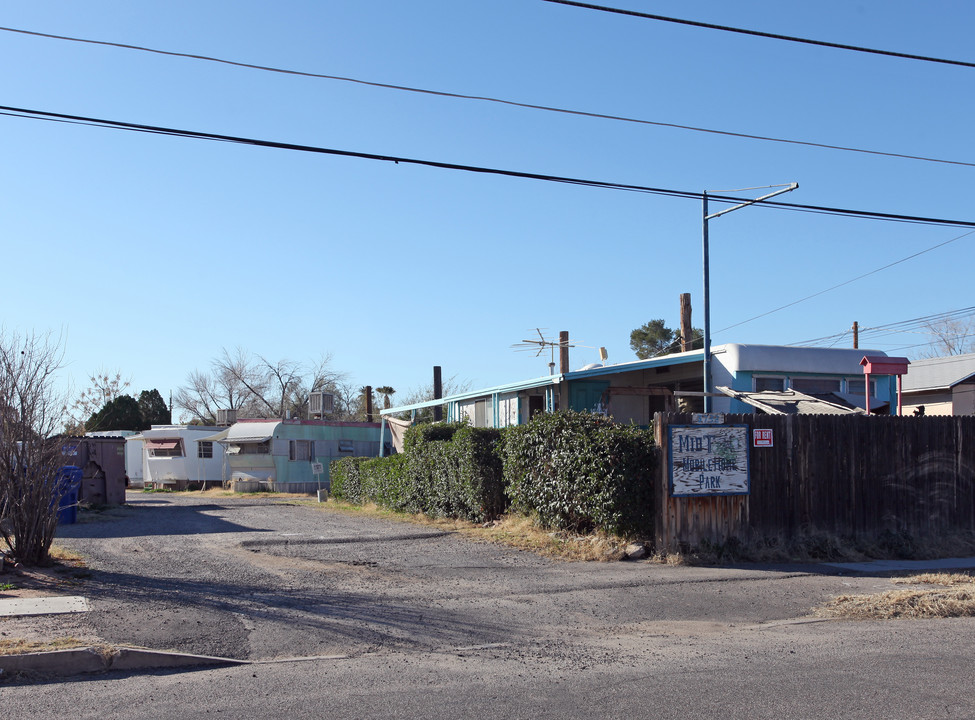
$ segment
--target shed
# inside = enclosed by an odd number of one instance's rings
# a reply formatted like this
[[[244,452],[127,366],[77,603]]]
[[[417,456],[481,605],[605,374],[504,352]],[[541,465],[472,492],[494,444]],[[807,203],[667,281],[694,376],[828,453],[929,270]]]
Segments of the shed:
[[[107,504],[112,505],[125,503],[125,439],[119,436],[66,438],[61,440],[61,452],[64,464],[80,467],[83,473],[79,494],[79,502],[98,505]]]
[[[129,487],[143,488],[143,445],[138,431],[96,431],[87,433],[85,437],[121,437],[125,439],[125,473],[129,480]]]

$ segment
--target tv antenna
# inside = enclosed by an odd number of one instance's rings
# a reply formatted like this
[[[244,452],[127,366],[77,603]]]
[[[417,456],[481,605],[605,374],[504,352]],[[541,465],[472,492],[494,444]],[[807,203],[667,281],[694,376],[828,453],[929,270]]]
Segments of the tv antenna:
[[[535,351],[535,357],[540,357],[545,351],[547,347],[550,351],[551,357],[549,364],[550,374],[555,374],[555,349],[564,347],[569,348],[578,346],[571,343],[563,343],[557,340],[551,340],[545,337],[541,328],[534,328],[539,339],[526,339],[512,345],[511,347],[517,351],[526,352]]]

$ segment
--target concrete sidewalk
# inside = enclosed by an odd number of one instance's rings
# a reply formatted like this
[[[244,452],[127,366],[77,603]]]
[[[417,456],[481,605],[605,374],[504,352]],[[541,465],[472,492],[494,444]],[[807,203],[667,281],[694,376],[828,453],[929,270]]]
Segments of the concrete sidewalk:
[[[81,596],[49,596],[47,597],[17,598],[0,598],[0,617],[9,617],[87,612],[90,608],[87,599]]]
[[[933,572],[975,569],[975,557],[967,558],[949,558],[930,560],[882,560],[852,563],[822,563],[822,565],[841,570],[862,573]]]

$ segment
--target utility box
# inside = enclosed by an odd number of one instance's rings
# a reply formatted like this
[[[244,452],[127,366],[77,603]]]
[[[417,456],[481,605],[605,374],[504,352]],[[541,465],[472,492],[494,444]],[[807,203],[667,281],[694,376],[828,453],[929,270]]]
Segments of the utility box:
[[[63,439],[61,449],[64,464],[81,468],[82,474],[78,502],[97,505],[108,505],[125,504],[125,456],[126,442],[123,437],[83,437]]]

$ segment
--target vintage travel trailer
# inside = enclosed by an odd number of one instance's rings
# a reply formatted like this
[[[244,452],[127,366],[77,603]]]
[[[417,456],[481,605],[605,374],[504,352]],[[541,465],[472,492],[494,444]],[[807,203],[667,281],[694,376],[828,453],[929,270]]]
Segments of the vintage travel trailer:
[[[284,492],[310,493],[330,486],[329,465],[332,460],[344,457],[375,457],[380,455],[381,432],[380,423],[336,422],[309,420],[256,420],[241,420],[220,432],[203,438],[225,447],[228,478],[233,489],[244,492],[262,490]]]
[[[218,427],[185,425],[155,425],[138,435],[127,438],[127,444],[141,443],[143,447],[142,460],[143,483],[146,488],[183,490],[192,487],[223,486],[225,478],[224,447],[205,438],[222,429]]]

